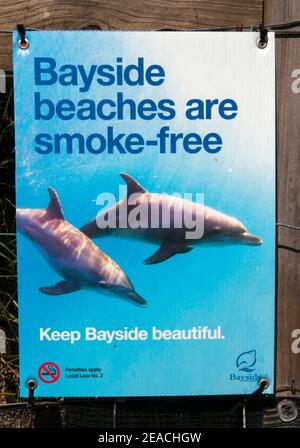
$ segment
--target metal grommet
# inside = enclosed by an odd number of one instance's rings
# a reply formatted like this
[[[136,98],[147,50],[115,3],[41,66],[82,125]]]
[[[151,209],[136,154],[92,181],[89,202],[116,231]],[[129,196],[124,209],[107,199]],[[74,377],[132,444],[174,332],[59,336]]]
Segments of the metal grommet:
[[[296,405],[294,401],[288,399],[284,399],[280,401],[279,401],[277,405],[277,407],[278,415],[281,421],[286,422],[291,422],[295,420],[298,416],[298,410]]]
[[[269,40],[261,40],[260,37],[257,41],[257,47],[260,49],[265,49],[267,47],[268,41]]]
[[[26,381],[26,387],[30,390],[32,391],[36,389],[37,387],[37,381],[34,379],[30,379]]]
[[[266,378],[261,378],[259,382],[259,384],[260,388],[264,390],[268,388],[270,385],[270,383],[268,379]]]
[[[27,50],[29,47],[29,40],[25,38],[26,39],[22,42],[21,38],[18,42],[18,47],[22,50]]]

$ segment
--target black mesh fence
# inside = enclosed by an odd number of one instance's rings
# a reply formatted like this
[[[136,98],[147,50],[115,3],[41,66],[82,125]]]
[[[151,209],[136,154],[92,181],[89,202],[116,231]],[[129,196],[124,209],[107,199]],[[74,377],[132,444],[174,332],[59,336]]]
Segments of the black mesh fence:
[[[29,407],[25,404],[17,408],[5,407],[0,407],[0,427],[20,428],[41,427],[90,428],[184,428],[192,427],[204,429],[213,428],[236,428],[245,426],[251,428],[300,427],[300,400],[293,399],[294,412],[283,415],[285,421],[279,415],[277,402],[268,402],[264,400],[246,404],[245,412],[242,411],[243,407],[235,402],[225,400],[221,401],[212,401],[200,400],[181,402],[131,400],[116,403],[102,400],[78,401],[74,402],[70,401],[52,402],[47,404],[39,403]]]

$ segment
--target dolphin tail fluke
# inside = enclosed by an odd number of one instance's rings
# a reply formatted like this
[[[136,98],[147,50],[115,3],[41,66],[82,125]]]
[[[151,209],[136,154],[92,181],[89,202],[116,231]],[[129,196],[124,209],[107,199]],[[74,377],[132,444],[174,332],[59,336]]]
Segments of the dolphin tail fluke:
[[[96,219],[93,219],[93,220],[89,222],[80,228],[79,230],[87,236],[92,239],[95,237],[100,237],[101,235],[101,233],[99,227],[97,226]],[[102,234],[106,234],[105,229],[103,229],[102,232]]]
[[[130,176],[124,173],[121,173],[120,175],[125,181],[127,185],[127,193],[129,197],[132,194],[141,193],[145,193],[146,191],[137,181]]]
[[[40,287],[38,290],[44,294],[51,295],[56,295],[67,294],[78,290],[81,288],[75,282],[67,281],[61,281],[55,285],[46,287]]]
[[[147,265],[160,263],[172,257],[177,254],[180,254],[190,252],[193,248],[186,245],[186,244],[182,243],[164,242],[160,247],[154,254],[145,260],[144,259],[144,264],[148,264]]]

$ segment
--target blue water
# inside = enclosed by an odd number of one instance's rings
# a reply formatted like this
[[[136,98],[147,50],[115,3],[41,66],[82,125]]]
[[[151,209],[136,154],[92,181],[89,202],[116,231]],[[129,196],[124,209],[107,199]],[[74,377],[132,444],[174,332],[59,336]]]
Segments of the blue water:
[[[273,104],[266,100],[269,127],[259,121],[255,109],[258,97],[264,94],[269,98],[268,77],[259,76],[260,70],[252,68],[254,54],[240,62],[231,46],[236,44],[233,36],[228,37],[218,60],[210,55],[217,46],[218,36],[200,36],[195,33],[176,35],[179,47],[174,52],[169,32],[159,36],[152,33],[104,33],[82,32],[75,35],[71,33],[28,33],[30,47],[26,55],[19,52],[14,38],[17,179],[17,207],[44,208],[48,203],[47,186],[55,188],[59,196],[66,220],[78,228],[95,217],[99,209],[95,201],[99,193],[106,192],[117,194],[119,186],[124,183],[119,174],[125,171],[151,192],[205,193],[205,204],[239,219],[252,234],[258,235],[265,241],[261,247],[241,246],[198,247],[186,254],[176,256],[161,264],[146,267],[142,262],[157,249],[157,245],[109,237],[96,240],[96,244],[119,264],[134,284],[136,291],[149,302],[147,308],[139,308],[122,300],[83,290],[68,295],[48,296],[38,292],[39,287],[52,285],[61,280],[30,241],[18,234],[18,270],[20,319],[21,395],[26,396],[25,380],[37,377],[38,367],[44,362],[54,361],[60,367],[61,377],[56,383],[48,385],[38,380],[37,396],[114,396],[243,394],[252,392],[258,387],[256,382],[229,381],[230,374],[246,374],[238,371],[235,362],[240,353],[255,349],[258,356],[253,374],[269,377],[271,383],[268,393],[273,390],[274,339],[275,227],[274,147]],[[168,123],[159,120],[143,121],[124,121],[109,123],[72,120],[65,122],[55,119],[48,121],[34,121],[33,96],[33,57],[50,56],[56,59],[58,66],[67,63],[88,65],[94,63],[113,63],[118,55],[132,63],[141,55],[150,63],[163,64],[167,75],[165,85],[159,88],[141,87],[122,87],[124,95],[133,98],[173,98],[180,104],[190,97],[236,97],[241,110],[236,120],[225,122],[219,119],[198,123],[185,121],[180,114]],[[162,125],[169,125],[174,132],[198,132],[202,134],[218,130],[224,140],[224,148],[216,155],[201,152],[195,156],[185,153],[179,145],[178,154],[161,154],[152,149],[137,155],[39,155],[34,150],[34,134],[43,133],[81,132],[85,135],[95,132],[103,132],[107,124],[113,125],[116,132],[140,132],[150,139]],[[185,329],[205,325],[213,329],[220,325],[225,339],[212,341],[123,341],[113,343],[80,341],[72,345],[67,342],[39,342],[39,328],[50,328],[54,330],[78,330],[84,333],[85,326],[108,330],[138,327],[150,331],[153,326],[162,329]],[[65,97],[69,99],[115,97],[115,87],[102,88],[94,84],[88,93],[79,93],[76,87],[45,86],[36,88],[45,98],[58,99]],[[98,380],[64,378],[64,367],[102,367],[104,377]],[[212,50],[203,45],[203,54],[197,58],[197,41],[206,38],[210,42]],[[183,69],[189,57],[195,72],[193,76]],[[272,76],[272,54],[265,69]],[[248,73],[253,82],[251,88],[243,78]],[[250,36],[244,36],[241,45],[247,47]],[[222,73],[224,65],[233,69]]]

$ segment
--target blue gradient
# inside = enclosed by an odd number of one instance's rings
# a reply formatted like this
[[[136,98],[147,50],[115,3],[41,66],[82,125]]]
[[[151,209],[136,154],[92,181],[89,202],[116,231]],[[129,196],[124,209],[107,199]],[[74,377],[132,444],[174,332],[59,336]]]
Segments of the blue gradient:
[[[47,186],[55,188],[59,196],[66,220],[78,228],[95,217],[99,209],[94,201],[100,192],[118,193],[119,185],[124,184],[119,174],[125,171],[151,192],[205,193],[205,204],[237,218],[247,227],[250,233],[260,236],[264,242],[261,247],[241,246],[197,247],[189,253],[176,256],[160,265],[144,266],[142,261],[158,249],[156,245],[108,237],[96,241],[97,245],[120,265],[130,278],[139,294],[148,301],[147,309],[139,308],[119,299],[87,291],[52,297],[38,292],[39,287],[54,284],[61,280],[29,240],[18,234],[18,271],[19,293],[21,396],[27,396],[26,379],[37,378],[38,367],[44,362],[52,361],[60,366],[61,376],[57,383],[48,385],[39,381],[36,396],[152,396],[250,394],[257,388],[257,382],[230,381],[230,374],[239,374],[235,361],[241,353],[256,350],[255,374],[268,377],[271,383],[267,392],[272,393],[274,376],[275,184],[273,52],[266,61],[252,53],[247,56],[235,55],[235,38],[242,55],[254,44],[247,32],[240,37],[189,33],[174,33],[174,38],[190,52],[190,64],[184,73],[180,67],[187,62],[189,56],[181,56],[180,50],[170,51],[173,33],[149,33],[89,32],[41,33],[27,33],[30,44],[28,54],[21,53],[17,46],[18,35],[14,35],[17,207],[44,208],[48,203]],[[34,121],[34,86],[33,57],[38,56],[52,56],[60,66],[65,63],[80,64],[113,63],[119,55],[133,64],[139,56],[144,56],[148,64],[159,63],[166,69],[166,82],[160,87],[126,87],[120,88],[128,98],[173,98],[179,103],[192,97],[234,97],[239,105],[239,118],[229,122],[218,119],[200,123],[183,120],[179,105],[176,118],[168,123],[159,120],[110,122],[50,121]],[[138,155],[39,155],[34,150],[34,135],[41,132],[56,133],[81,131],[84,135],[103,131],[111,123],[118,132],[139,132],[150,138],[166,123],[175,132],[198,132],[202,134],[217,131],[223,136],[224,148],[216,156],[202,152],[196,155],[189,155],[180,149],[177,155],[161,154],[151,148]],[[138,327],[150,331],[153,325],[161,329],[188,329],[197,325],[215,328],[220,324],[225,339],[212,341],[161,341],[117,342],[109,345],[103,342],[39,342],[39,329],[50,327],[54,330],[78,330],[84,332],[85,326],[108,330]],[[79,93],[76,87],[45,86],[36,89],[46,98],[59,99],[64,97],[73,99],[114,97],[116,87],[102,88],[94,84],[88,93]],[[104,376],[101,380],[69,379],[64,377],[64,367],[102,367]],[[261,123],[255,109],[260,95],[265,95],[267,123]],[[199,70],[199,83],[190,84],[189,71]],[[219,45],[223,50],[215,54],[214,50]],[[199,54],[200,68],[194,54]],[[259,76],[265,68],[267,76]]]

